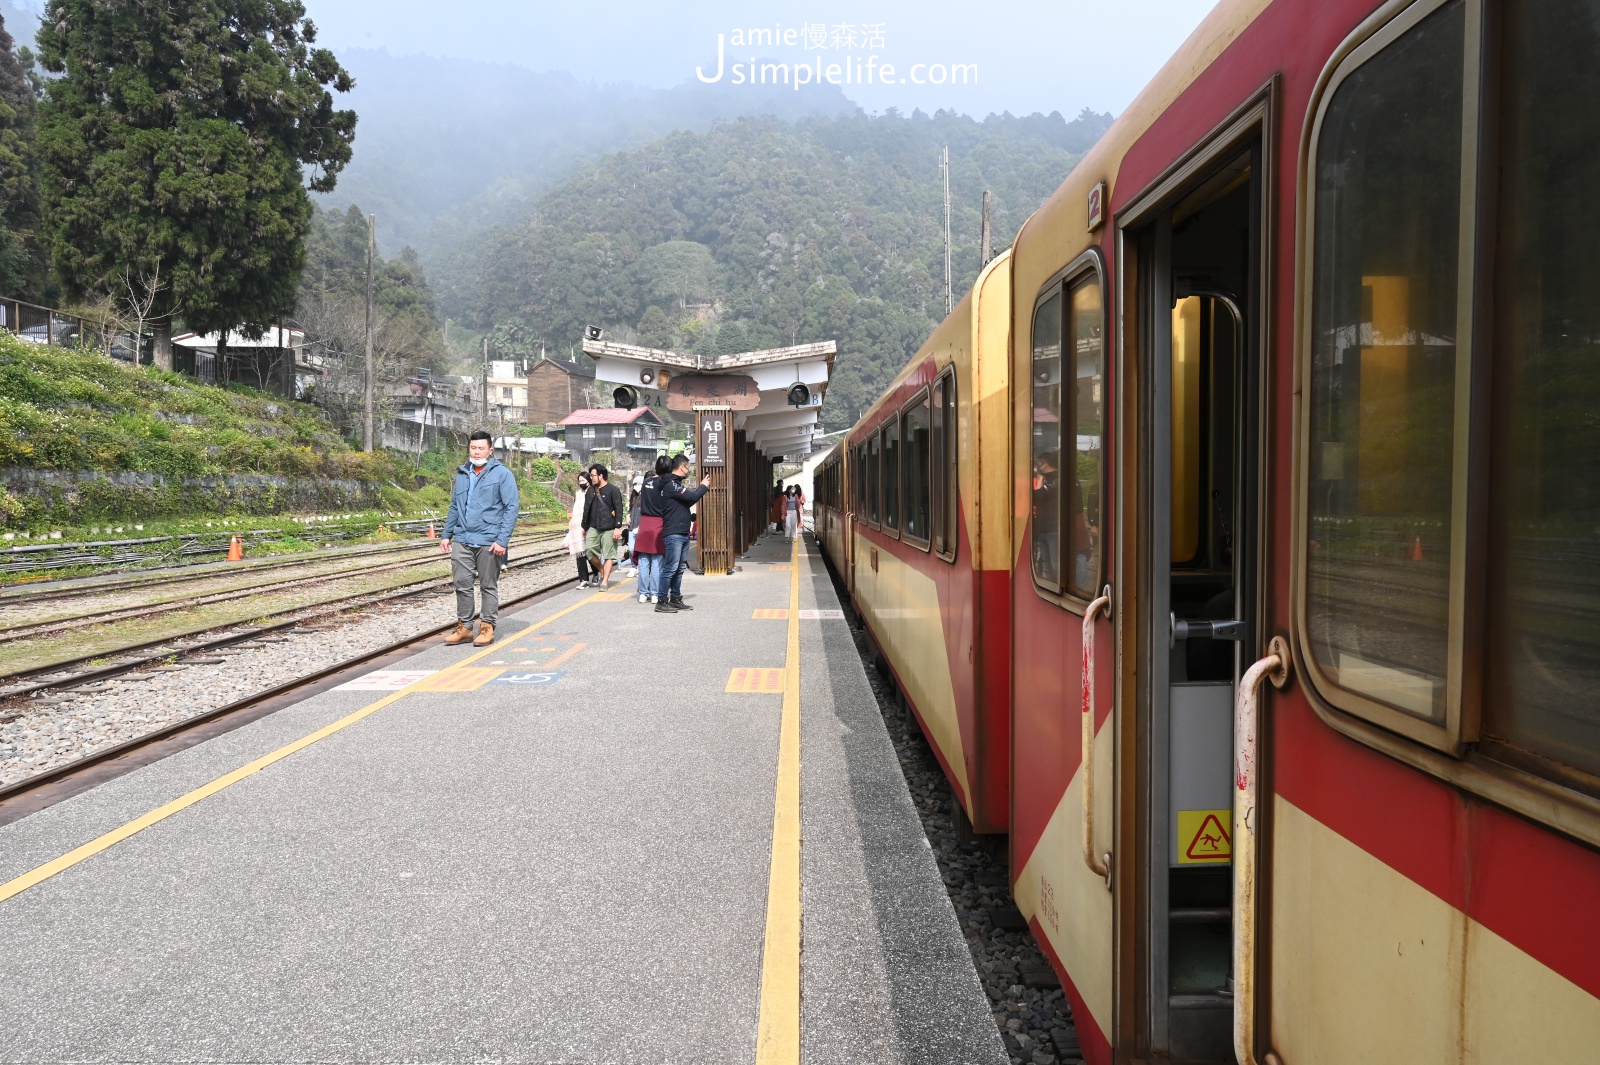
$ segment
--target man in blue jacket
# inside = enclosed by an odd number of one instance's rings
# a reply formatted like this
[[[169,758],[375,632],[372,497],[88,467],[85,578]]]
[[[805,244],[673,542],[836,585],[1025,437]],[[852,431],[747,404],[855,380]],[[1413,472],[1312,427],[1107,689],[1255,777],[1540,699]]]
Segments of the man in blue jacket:
[[[512,472],[492,457],[493,447],[490,433],[480,430],[473,433],[469,442],[469,461],[458,468],[449,509],[441,539],[441,550],[451,556],[458,622],[444,642],[453,645],[471,640],[476,647],[492,644],[498,609],[498,577],[520,509],[519,490]],[[481,589],[481,621],[475,638],[470,626],[474,613],[474,581]]]
[[[670,475],[658,479],[656,490],[663,521],[664,558],[659,580],[660,591],[656,612],[669,613],[692,609],[682,598],[682,573],[687,567],[686,558],[692,523],[690,508],[709,491],[710,475],[706,474],[697,488],[685,489],[683,482],[691,464],[685,454],[680,453],[672,457]]]

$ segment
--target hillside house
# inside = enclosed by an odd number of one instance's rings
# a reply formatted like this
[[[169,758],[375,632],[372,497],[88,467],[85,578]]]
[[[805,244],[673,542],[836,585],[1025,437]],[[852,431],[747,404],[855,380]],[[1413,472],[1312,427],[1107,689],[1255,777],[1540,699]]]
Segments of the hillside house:
[[[565,447],[577,461],[587,464],[593,451],[610,450],[621,467],[624,456],[640,456],[652,458],[665,444],[662,419],[647,406],[629,410],[614,408],[576,409],[558,423],[565,429]]]
[[[535,363],[526,376],[525,424],[555,426],[571,412],[591,406],[587,391],[594,387],[594,370],[558,359],[544,358]]]

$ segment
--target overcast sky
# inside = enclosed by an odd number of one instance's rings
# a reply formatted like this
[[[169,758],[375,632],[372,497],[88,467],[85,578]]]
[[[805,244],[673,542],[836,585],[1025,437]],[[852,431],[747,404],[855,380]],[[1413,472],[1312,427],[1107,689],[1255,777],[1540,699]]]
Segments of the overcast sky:
[[[701,0],[690,6],[631,0],[584,2],[559,0],[304,0],[326,46],[383,48],[396,55],[423,54],[511,63],[537,70],[568,71],[587,80],[665,87],[718,77],[718,34],[723,36],[722,84],[737,85],[750,58],[788,63],[790,78],[835,78],[850,98],[870,111],[950,108],[980,117],[989,112],[1061,111],[1069,118],[1085,106],[1118,114],[1211,8],[1211,0],[1033,0],[999,3],[941,3],[928,0],[800,0],[772,3]],[[735,43],[753,31],[771,31],[773,44]]]

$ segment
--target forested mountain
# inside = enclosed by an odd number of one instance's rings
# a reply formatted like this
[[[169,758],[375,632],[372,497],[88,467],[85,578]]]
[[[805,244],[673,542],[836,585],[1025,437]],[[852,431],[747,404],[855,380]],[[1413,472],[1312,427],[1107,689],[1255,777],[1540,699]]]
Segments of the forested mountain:
[[[854,115],[786,122],[772,118],[742,119],[701,133],[679,132],[638,149],[609,155],[539,200],[526,222],[493,232],[469,261],[452,262],[450,292],[472,294],[471,303],[451,303],[444,312],[490,330],[503,351],[536,355],[541,346],[564,352],[588,324],[604,326],[615,339],[677,349],[721,353],[823,339],[837,339],[840,354],[824,418],[831,428],[850,424],[945,315],[939,148],[950,146],[955,290],[958,298],[978,274],[982,191],[992,190],[993,250],[999,252],[1111,120],[1088,111],[1069,124],[1060,115],[974,119],[951,113],[901,115],[892,111],[882,116]]]
[[[540,194],[607,152],[639,146],[676,130],[700,130],[741,115],[770,114],[789,119],[854,111],[854,107],[835,86],[814,87],[798,93],[785,87],[683,85],[669,90],[587,82],[563,72],[540,72],[509,65],[419,56],[393,56],[383,50],[357,49],[339,53],[357,83],[348,103],[360,114],[355,157],[341,177],[338,194],[323,199],[326,206],[341,208],[354,200],[378,215],[379,239],[385,247],[413,246],[427,264],[470,239],[488,224],[520,221]],[[602,62],[595,70],[609,80],[626,78],[628,71],[605,68]]]

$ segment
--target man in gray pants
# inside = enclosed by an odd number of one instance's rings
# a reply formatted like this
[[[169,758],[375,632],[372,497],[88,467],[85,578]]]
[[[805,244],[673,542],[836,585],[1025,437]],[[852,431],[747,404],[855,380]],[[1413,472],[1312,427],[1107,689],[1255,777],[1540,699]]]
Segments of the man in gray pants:
[[[441,540],[441,550],[451,556],[458,622],[444,642],[453,645],[471,640],[476,647],[493,643],[498,606],[498,577],[520,509],[519,491],[513,473],[492,457],[493,445],[490,433],[480,430],[473,433],[469,442],[469,461],[458,468]],[[474,582],[481,588],[480,624],[475,637],[470,625],[474,616]]]

